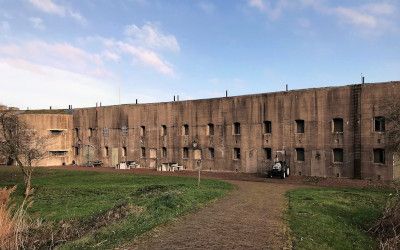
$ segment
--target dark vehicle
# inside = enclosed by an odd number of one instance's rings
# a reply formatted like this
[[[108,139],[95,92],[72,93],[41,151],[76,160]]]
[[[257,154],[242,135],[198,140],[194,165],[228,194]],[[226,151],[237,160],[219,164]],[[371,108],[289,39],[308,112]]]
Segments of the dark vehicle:
[[[266,173],[267,177],[271,178],[274,176],[280,177],[283,179],[284,179],[290,175],[290,168],[286,160],[286,151],[284,150],[280,151],[277,151],[276,158],[273,165],[268,168]]]
[[[279,162],[275,162],[271,169],[267,172],[267,177],[272,178],[273,176],[277,176],[282,178],[283,179],[284,179],[290,175],[290,169],[288,165],[287,165],[285,161],[277,161]]]

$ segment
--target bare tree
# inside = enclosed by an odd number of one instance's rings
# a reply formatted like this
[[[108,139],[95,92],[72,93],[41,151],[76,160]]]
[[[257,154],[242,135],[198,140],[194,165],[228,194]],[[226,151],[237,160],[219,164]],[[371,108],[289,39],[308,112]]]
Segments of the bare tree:
[[[385,118],[387,125],[387,133],[388,145],[390,149],[391,150],[396,153],[400,153],[400,99],[390,99],[392,100],[386,102],[385,107]]]
[[[47,153],[46,148],[48,140],[48,137],[39,136],[37,132],[33,129],[28,127],[26,123],[19,116],[16,112],[10,111],[7,111],[0,113],[0,155],[7,159],[10,159],[16,162],[23,174],[25,187],[25,196],[27,197],[31,195],[32,191],[31,181],[35,163],[42,159],[44,159]]]

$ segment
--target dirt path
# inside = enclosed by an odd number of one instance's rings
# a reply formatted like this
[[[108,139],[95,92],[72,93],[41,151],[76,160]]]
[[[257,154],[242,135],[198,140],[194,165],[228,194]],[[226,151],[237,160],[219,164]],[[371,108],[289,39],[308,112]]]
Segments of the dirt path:
[[[287,229],[283,219],[283,213],[286,207],[285,192],[298,186],[293,185],[242,181],[230,181],[238,187],[228,196],[194,213],[184,216],[173,222],[158,228],[140,237],[131,245],[126,248],[132,249],[281,249],[290,248],[290,243],[288,238]]]

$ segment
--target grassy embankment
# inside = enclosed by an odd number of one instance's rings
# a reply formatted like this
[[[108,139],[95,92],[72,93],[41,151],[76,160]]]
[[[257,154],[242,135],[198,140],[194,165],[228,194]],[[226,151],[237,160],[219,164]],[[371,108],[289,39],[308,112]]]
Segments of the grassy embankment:
[[[34,202],[29,212],[31,216],[43,219],[43,223],[54,226],[54,230],[61,227],[76,227],[72,230],[65,230],[62,236],[71,238],[59,247],[64,248],[111,248],[131,241],[139,235],[178,216],[193,210],[225,194],[232,188],[231,184],[216,180],[202,180],[201,187],[197,187],[196,178],[136,175],[127,173],[106,173],[82,171],[53,170],[40,168],[34,173],[33,184],[35,189]],[[17,191],[14,195],[17,200],[22,196],[23,191],[21,174],[16,168],[0,167],[0,187],[18,185]],[[113,211],[110,215],[109,211]]]
[[[367,231],[381,215],[390,191],[381,189],[324,188],[303,188],[288,192],[287,194],[289,201],[288,218],[295,249],[377,249],[377,242]]]

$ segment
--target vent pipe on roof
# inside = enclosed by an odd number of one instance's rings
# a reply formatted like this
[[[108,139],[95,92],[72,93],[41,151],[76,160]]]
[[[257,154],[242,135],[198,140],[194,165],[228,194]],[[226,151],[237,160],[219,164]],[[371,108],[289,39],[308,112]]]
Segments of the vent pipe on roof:
[[[286,84],[286,91],[288,91],[288,84]]]
[[[136,99],[136,104],[138,104],[138,99]]]
[[[49,108],[51,111],[52,107],[52,106],[50,106]]]
[[[226,93],[226,97],[228,97],[228,91],[227,89],[225,95]]]

